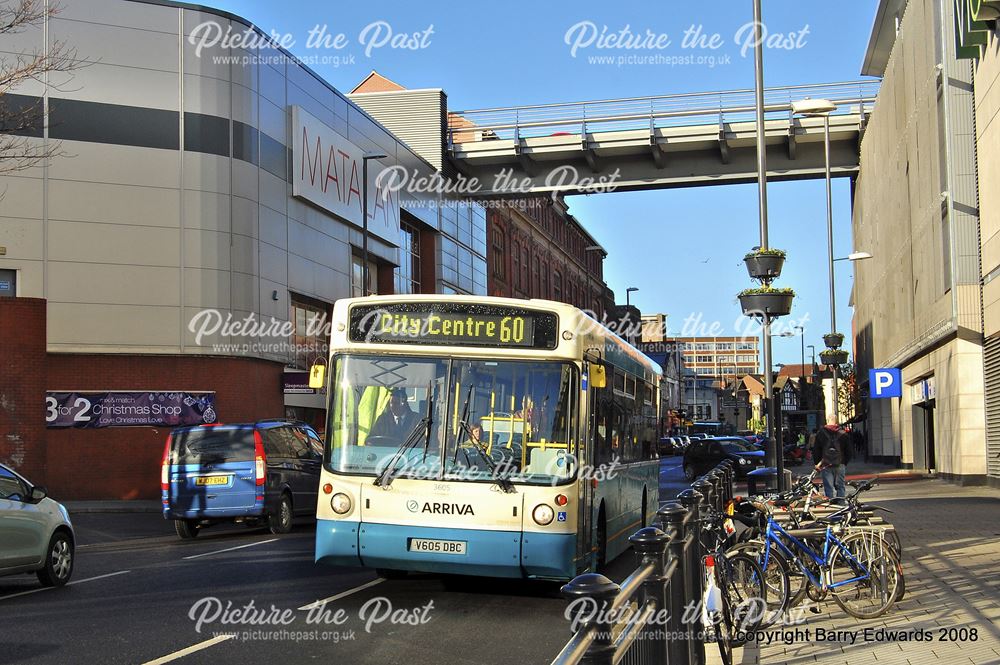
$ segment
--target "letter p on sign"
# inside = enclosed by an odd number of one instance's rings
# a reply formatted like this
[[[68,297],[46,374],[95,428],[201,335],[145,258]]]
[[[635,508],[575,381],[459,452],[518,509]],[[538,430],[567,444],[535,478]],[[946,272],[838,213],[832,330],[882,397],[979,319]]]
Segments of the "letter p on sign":
[[[873,369],[869,370],[870,399],[901,397],[902,393],[901,376],[901,370],[893,368],[888,368],[884,369]]]

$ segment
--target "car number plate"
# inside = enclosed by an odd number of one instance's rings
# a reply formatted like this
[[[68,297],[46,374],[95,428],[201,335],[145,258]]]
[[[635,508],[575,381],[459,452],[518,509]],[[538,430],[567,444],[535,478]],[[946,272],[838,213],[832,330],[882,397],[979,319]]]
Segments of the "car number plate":
[[[200,486],[206,486],[223,485],[227,484],[229,480],[229,476],[203,476],[195,478],[195,485]]]
[[[464,541],[453,541],[422,539],[415,538],[410,540],[409,550],[412,552],[423,552],[462,555],[466,554],[466,547],[467,543]]]

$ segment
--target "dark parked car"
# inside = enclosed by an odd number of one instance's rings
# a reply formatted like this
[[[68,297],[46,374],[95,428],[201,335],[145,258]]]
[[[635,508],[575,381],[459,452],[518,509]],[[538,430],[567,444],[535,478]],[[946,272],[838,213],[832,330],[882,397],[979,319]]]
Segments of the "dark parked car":
[[[764,451],[760,450],[742,438],[736,437],[720,437],[707,439],[694,440],[685,452],[683,462],[683,471],[686,479],[690,481],[707,472],[724,460],[729,459],[734,460],[737,477],[745,477],[748,472],[764,465]]]
[[[673,455],[681,453],[683,451],[683,447],[679,438],[674,436],[666,436],[659,439],[658,451],[661,456]]]
[[[184,539],[196,537],[201,529],[221,522],[240,523],[254,526],[266,524],[275,534],[290,532],[293,516],[315,514],[323,447],[321,440],[311,427],[301,422],[275,419],[241,424],[218,424],[176,428],[168,437],[162,461],[161,486],[164,519],[173,520],[177,534]]]

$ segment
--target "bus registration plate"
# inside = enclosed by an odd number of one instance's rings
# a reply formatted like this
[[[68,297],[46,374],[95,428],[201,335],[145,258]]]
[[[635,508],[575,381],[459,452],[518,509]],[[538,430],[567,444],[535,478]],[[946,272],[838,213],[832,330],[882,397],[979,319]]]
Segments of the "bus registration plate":
[[[452,541],[421,539],[414,538],[410,540],[409,551],[414,552],[441,553],[445,554],[462,555],[466,554],[466,541]]]

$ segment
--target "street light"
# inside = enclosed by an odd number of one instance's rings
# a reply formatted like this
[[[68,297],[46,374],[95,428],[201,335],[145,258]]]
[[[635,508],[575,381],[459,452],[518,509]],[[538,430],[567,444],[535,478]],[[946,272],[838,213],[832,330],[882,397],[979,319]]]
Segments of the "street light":
[[[792,103],[792,110],[794,114],[807,117],[822,117],[824,121],[824,142],[827,220],[828,260],[828,272],[829,278],[831,333],[836,333],[836,319],[833,230],[831,168],[830,125],[829,116],[838,107],[831,101],[823,99],[807,99]],[[839,408],[837,404],[838,386],[838,368],[834,365],[833,372],[833,393],[834,397],[833,412],[835,424],[839,421]]]
[[[845,257],[835,258],[834,261],[849,261],[854,262],[868,259],[873,258],[873,255],[867,252],[854,252]]]
[[[794,326],[797,331],[798,329],[801,342],[801,353],[800,376],[800,392],[804,394],[805,373],[804,364],[804,353],[805,349],[804,338],[804,326]]]
[[[637,292],[639,289],[636,287],[628,287],[626,290],[626,306],[629,307],[630,305],[630,294],[633,292]]]
[[[362,192],[363,234],[363,264],[362,271],[363,293],[366,297],[370,295],[369,286],[369,271],[368,230],[368,161],[374,159],[383,159],[388,157],[388,155],[380,152],[368,152],[363,155]]]

